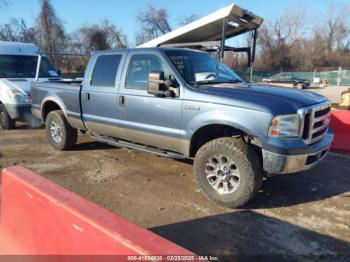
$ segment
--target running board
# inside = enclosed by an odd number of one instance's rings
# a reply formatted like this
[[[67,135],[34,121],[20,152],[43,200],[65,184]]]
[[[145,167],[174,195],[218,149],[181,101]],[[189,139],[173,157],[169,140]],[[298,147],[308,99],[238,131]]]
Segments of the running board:
[[[137,144],[130,142],[122,140],[120,140],[109,137],[100,136],[90,133],[90,136],[94,139],[100,142],[112,145],[118,147],[127,148],[140,151],[158,155],[159,156],[176,159],[185,159],[184,155],[175,152],[169,151],[164,150],[144,145]]]

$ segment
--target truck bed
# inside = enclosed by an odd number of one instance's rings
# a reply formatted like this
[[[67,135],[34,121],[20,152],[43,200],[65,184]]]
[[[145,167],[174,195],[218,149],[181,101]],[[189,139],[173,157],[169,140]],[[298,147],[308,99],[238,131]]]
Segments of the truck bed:
[[[34,113],[36,117],[42,118],[41,113],[39,115],[38,112],[43,112],[45,105],[45,99],[50,98],[50,100],[56,101],[60,108],[65,114],[69,123],[74,127],[79,129],[83,129],[83,124],[81,118],[80,93],[81,95],[81,81],[74,80],[72,81],[53,81],[37,82],[33,82],[31,86],[32,108]]]

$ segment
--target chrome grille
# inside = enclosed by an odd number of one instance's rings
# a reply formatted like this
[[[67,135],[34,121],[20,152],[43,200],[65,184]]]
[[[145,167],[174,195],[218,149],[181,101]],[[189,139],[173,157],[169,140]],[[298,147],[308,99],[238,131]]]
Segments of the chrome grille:
[[[303,126],[302,124],[301,134],[304,140],[308,144],[312,144],[317,142],[321,140],[326,134],[328,130],[330,124],[331,116],[331,104],[328,102],[326,103],[319,104],[305,108],[300,109],[299,112],[303,120]]]

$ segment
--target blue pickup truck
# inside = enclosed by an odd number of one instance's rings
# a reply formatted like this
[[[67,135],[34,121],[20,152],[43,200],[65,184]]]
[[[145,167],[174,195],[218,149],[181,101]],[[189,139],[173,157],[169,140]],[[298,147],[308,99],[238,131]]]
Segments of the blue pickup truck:
[[[104,143],[143,151],[176,159],[193,159],[196,178],[205,195],[219,204],[228,207],[240,207],[253,198],[262,186],[263,177],[275,174],[293,173],[307,170],[318,164],[327,155],[334,136],[329,128],[331,109],[330,102],[322,96],[309,92],[305,92],[286,88],[272,87],[245,82],[228,67],[205,53],[192,50],[168,48],[138,48],[95,52],[90,59],[82,82],[32,82],[31,94],[33,114],[45,123],[49,142],[57,150],[68,150],[76,144],[79,130]]]

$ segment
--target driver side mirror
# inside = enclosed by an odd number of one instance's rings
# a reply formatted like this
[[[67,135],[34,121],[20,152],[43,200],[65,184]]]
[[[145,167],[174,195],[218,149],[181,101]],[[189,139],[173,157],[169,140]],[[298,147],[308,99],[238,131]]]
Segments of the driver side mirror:
[[[150,94],[157,96],[170,97],[178,97],[179,95],[179,85],[177,81],[173,79],[169,80],[165,80],[164,72],[162,71],[156,71],[158,72],[153,71],[155,72],[150,72],[148,78],[148,84],[147,93]]]

